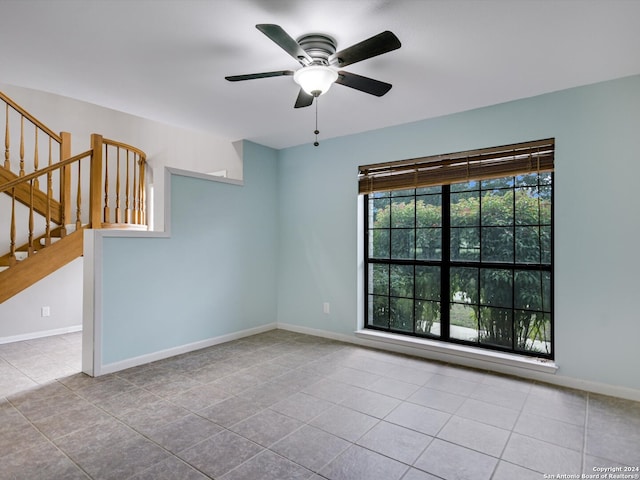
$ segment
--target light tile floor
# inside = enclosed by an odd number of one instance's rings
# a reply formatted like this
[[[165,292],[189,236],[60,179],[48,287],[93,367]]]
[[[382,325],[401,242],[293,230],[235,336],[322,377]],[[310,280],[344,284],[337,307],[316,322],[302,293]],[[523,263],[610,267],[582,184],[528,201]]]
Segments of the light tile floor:
[[[0,346],[0,479],[79,479],[192,480],[200,479],[245,480],[330,479],[335,480],[542,479],[546,475],[598,474],[593,468],[631,467],[627,474],[636,475],[640,462],[640,403],[611,398],[364,348],[281,330],[276,330],[94,379],[80,373],[80,333]]]

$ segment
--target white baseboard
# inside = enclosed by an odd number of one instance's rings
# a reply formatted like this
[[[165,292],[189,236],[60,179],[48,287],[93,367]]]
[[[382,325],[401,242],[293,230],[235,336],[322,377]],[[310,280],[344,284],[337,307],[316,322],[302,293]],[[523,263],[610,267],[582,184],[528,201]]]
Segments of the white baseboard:
[[[350,335],[343,334],[317,329],[290,324],[278,322],[276,328],[288,331],[331,339],[333,340],[362,345],[363,344]]]
[[[483,360],[479,356],[471,357],[452,353],[448,353],[427,350],[416,345],[404,345],[399,341],[393,342],[377,339],[373,336],[360,337],[355,335],[340,334],[323,330],[282,323],[278,323],[277,328],[304,334],[326,338],[371,348],[405,354],[462,366],[509,375],[563,387],[636,401],[640,401],[640,390],[554,374],[550,371],[543,371],[506,364],[496,363],[494,359]]]
[[[75,326],[67,327],[56,329],[34,332],[30,333],[4,337],[0,337],[0,344],[3,344],[35,339],[40,338],[51,336],[60,335],[68,333],[72,333],[82,331],[82,325],[77,325]]]
[[[373,337],[343,334],[285,323],[273,323],[184,345],[102,366],[99,375],[111,373],[219,344],[276,329],[281,329],[358,345],[365,347],[405,354],[462,366],[514,376],[526,379],[589,392],[637,401],[640,401],[640,390],[554,374],[555,370],[543,371],[515,365],[496,363],[494,357],[484,360],[478,356],[467,356],[458,354],[426,350],[418,345],[403,345],[401,341],[391,342]]]
[[[142,365],[174,356],[190,352],[253,335],[266,332],[277,328],[276,322],[269,324],[236,332],[192,343],[179,346],[124,360],[104,365],[103,364],[95,376],[103,375]]]

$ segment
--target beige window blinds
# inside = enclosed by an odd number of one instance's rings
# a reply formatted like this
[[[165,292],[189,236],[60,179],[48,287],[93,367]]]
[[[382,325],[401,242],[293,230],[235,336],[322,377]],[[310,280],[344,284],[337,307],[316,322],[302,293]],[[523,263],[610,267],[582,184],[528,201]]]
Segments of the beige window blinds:
[[[554,170],[554,139],[542,140],[441,155],[367,165],[359,167],[359,194],[367,194],[376,192],[450,184],[475,180],[480,180],[533,173],[549,172]]]

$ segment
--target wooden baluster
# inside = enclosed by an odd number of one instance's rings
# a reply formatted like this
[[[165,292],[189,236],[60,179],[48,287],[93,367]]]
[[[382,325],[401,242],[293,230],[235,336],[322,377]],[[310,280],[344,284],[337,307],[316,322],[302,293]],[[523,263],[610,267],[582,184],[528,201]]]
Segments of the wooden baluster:
[[[71,165],[63,166],[60,174],[60,196],[61,210],[60,214],[61,218],[61,237],[63,237],[67,234],[66,227],[67,221],[70,221],[72,217],[71,212]],[[61,140],[60,145],[59,160],[61,161],[71,157],[71,135],[67,132],[61,132],[60,134]]]
[[[11,192],[12,198],[11,214],[10,237],[10,249],[9,266],[13,266],[16,262],[15,249],[16,235],[15,212],[15,188],[12,188]]]
[[[49,246],[51,243],[51,204],[53,195],[52,186],[52,173],[50,170],[47,174],[47,199],[45,221],[45,246]],[[49,137],[48,149],[48,166],[52,166],[52,139],[53,138]]]
[[[9,106],[10,105],[6,104],[6,112],[5,135],[5,150],[4,157],[5,155],[4,166],[5,169],[10,170],[10,140],[9,117]]]
[[[141,159],[140,164],[140,192],[141,190],[140,197],[140,224],[146,224],[146,198],[145,175],[145,165],[146,167],[145,161]]]
[[[138,155],[138,161],[135,163],[138,167],[138,183],[136,183],[136,224],[138,225],[140,224],[141,214],[142,200],[140,197],[140,182],[141,178],[140,176],[141,172],[140,167],[140,155]]]
[[[39,167],[38,148],[38,128],[39,127],[35,126],[35,136],[34,143],[35,141],[34,152],[34,172],[38,172],[37,171]],[[36,178],[34,184],[34,185],[36,189],[40,189],[39,182],[39,178]]]
[[[19,152],[20,156],[20,167],[19,176],[23,176],[25,175],[24,166],[24,116],[21,116],[20,137],[20,148]]]
[[[138,222],[138,217],[137,188],[137,161],[136,159],[138,155],[134,152],[134,161],[133,170],[134,174],[133,183],[133,216],[132,223],[137,224]]]
[[[29,181],[30,190],[29,205],[29,212],[28,249],[28,256],[31,256],[34,252],[33,238],[34,230],[34,179]]]
[[[130,168],[129,150],[127,150],[126,161],[126,182],[125,193],[125,223],[131,223],[130,199],[130,176],[129,172]]]
[[[82,182],[81,171],[81,161],[78,161],[78,171],[77,190],[76,213],[76,220],[75,224],[76,228],[76,232],[82,228],[81,217],[81,195],[82,191],[81,186]]]
[[[104,207],[103,222],[108,223],[110,222],[110,214],[108,201],[109,179],[109,165],[108,154],[109,148],[108,150],[108,145],[104,144],[105,154],[104,158],[105,162],[105,168],[104,191]]]
[[[117,150],[117,157],[116,162],[117,160],[116,173],[116,189],[115,218],[115,223],[122,223],[120,204],[120,148],[118,145]]]

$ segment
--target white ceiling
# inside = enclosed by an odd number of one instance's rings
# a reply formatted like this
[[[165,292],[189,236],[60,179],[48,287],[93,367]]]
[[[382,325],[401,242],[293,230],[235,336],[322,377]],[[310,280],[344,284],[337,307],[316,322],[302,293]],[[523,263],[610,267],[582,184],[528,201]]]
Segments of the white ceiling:
[[[225,80],[224,76],[298,68],[298,63],[254,27],[259,23],[274,23],[283,27],[294,39],[306,33],[326,33],[336,38],[339,50],[386,30],[394,32],[403,44],[398,50],[348,66],[345,70],[394,84],[390,93],[379,98],[337,84],[319,100],[320,140],[418,120],[577,86],[640,73],[640,0],[0,0],[0,82],[56,93],[169,124],[210,132],[233,141],[244,138],[279,149],[313,141],[315,107],[293,109],[298,89],[291,76],[232,83]]]

